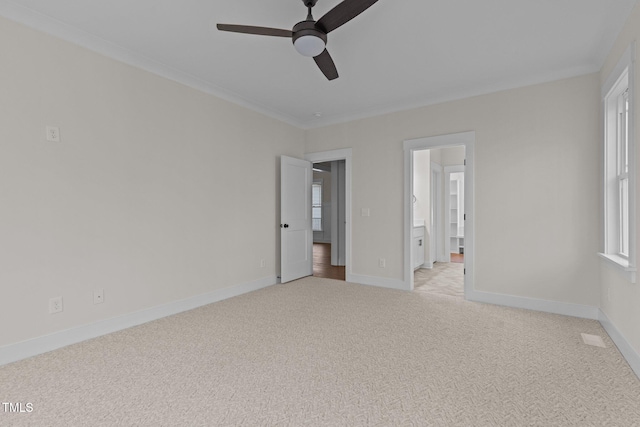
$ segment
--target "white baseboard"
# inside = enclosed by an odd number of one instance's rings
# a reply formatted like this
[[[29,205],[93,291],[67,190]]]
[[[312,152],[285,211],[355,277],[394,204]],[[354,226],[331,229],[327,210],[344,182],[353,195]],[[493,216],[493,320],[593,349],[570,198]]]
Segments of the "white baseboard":
[[[57,332],[25,341],[0,347],[0,366],[87,340],[189,310],[250,292],[276,284],[278,280],[275,276],[271,276],[245,283],[240,284],[163,305],[150,308],[85,325]]]
[[[362,275],[349,274],[346,280],[351,283],[354,283],[372,286],[388,288],[402,290],[408,290],[405,282],[398,279],[394,279],[378,277]]]
[[[613,324],[602,310],[599,310],[599,319],[598,319],[605,330],[617,347],[632,369],[640,380],[640,356]]]
[[[598,313],[599,309],[597,307],[577,304],[553,301],[524,297],[478,291],[465,291],[465,298],[470,301],[480,302],[498,305],[532,310],[595,320],[599,318]]]
[[[516,308],[526,309],[595,320],[599,320],[598,307],[577,304],[545,300],[479,291],[465,291],[465,298],[470,301],[486,303]],[[404,281],[397,279],[393,279],[371,276],[350,274],[347,280],[348,282],[380,287],[402,290],[408,290],[407,285]]]
[[[484,292],[472,291],[465,294],[466,299],[471,301],[487,303],[517,308],[527,309],[589,319],[598,320],[619,350],[639,379],[640,377],[640,356],[613,324],[602,310],[596,307],[577,304],[543,300]]]
[[[105,320],[17,343],[0,347],[0,366],[80,342],[189,310],[260,289],[276,284],[280,281],[274,276],[236,285],[160,306],[154,307]],[[614,342],[635,373],[640,379],[640,356],[600,309],[596,307],[484,292],[467,292],[466,298],[471,301],[480,302],[598,320]],[[360,275],[350,275],[349,281],[353,283],[402,290],[406,290],[406,285],[402,280]]]

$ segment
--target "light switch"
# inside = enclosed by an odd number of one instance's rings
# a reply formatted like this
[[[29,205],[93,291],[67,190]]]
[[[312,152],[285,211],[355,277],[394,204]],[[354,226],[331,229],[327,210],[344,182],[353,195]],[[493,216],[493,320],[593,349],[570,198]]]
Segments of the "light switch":
[[[362,208],[361,211],[361,216],[365,217],[369,217],[370,215],[370,209],[368,208]]]

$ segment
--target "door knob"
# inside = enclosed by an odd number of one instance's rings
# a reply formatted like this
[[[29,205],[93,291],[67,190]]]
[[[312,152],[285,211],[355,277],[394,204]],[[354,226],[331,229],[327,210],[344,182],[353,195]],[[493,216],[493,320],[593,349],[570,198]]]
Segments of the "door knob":
[[[290,226],[287,224],[281,224],[281,228],[287,228]]]

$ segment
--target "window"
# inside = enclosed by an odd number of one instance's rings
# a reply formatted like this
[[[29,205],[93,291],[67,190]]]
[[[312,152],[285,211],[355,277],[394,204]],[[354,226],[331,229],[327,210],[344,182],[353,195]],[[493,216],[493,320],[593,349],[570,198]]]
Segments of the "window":
[[[631,45],[603,88],[604,134],[604,248],[602,256],[627,273],[631,281],[635,283],[635,178],[633,104],[633,66],[632,53],[636,50]]]
[[[619,192],[618,204],[619,214],[619,235],[617,251],[620,256],[628,259],[629,255],[629,175],[628,152],[628,118],[629,120],[628,85],[626,90],[616,98],[617,104],[616,114],[617,118],[617,131],[616,146],[617,156],[617,174],[616,178]]]
[[[315,181],[312,185],[312,231],[323,231],[322,224],[322,181]]]

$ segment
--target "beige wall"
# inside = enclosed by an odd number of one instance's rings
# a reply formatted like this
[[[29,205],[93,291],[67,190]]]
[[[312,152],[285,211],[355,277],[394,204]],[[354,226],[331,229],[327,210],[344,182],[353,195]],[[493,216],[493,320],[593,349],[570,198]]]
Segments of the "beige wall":
[[[465,158],[465,149],[463,145],[458,147],[451,147],[438,150],[441,151],[441,159],[440,163],[442,166],[446,166],[463,165]]]
[[[522,88],[311,130],[306,133],[307,151],[311,152],[349,147],[353,148],[353,274],[403,279],[403,140],[474,130],[476,134],[475,175],[475,286],[477,290],[556,301],[598,306],[600,297],[598,286],[599,262],[597,257],[599,216],[598,175],[600,146],[598,137],[599,103],[599,76],[594,74]],[[360,208],[371,208],[371,217],[359,217]],[[387,258],[387,269],[378,268],[377,258]]]
[[[465,156],[465,150],[464,146],[453,146],[455,147],[433,149],[429,150],[431,151],[432,161],[442,166],[455,166],[464,164]]]
[[[304,156],[304,132],[270,118],[0,18],[0,150],[0,325],[0,346],[235,285],[276,276],[279,264],[277,237],[278,155]],[[44,142],[45,125],[60,126],[62,143]],[[63,295],[64,313],[48,315],[48,299]],[[105,303],[93,306],[93,288],[104,288]],[[260,259],[265,259],[267,267],[260,268]]]
[[[601,309],[607,316],[612,323],[635,350],[636,354],[640,354],[640,282],[633,284],[626,280],[613,268],[602,261],[600,281],[602,285],[601,290]],[[632,41],[636,40],[636,58],[640,58],[638,50],[638,41],[640,41],[640,4],[637,4],[633,11],[607,59],[600,75],[600,83],[604,82],[620,59],[623,52],[628,48]],[[640,115],[640,111],[638,107],[640,100],[640,68],[636,59],[635,73],[635,91],[634,96],[636,108],[634,118],[636,126],[635,131],[636,165],[640,165]],[[637,185],[636,204],[640,201],[640,185]],[[640,225],[640,209],[637,210],[636,224]],[[640,226],[636,238],[640,243]],[[636,258],[636,265],[640,265],[640,260]],[[599,229],[602,236],[602,225]]]
[[[0,323],[7,325],[0,336],[0,346],[278,274],[278,155],[302,157],[304,153],[351,147],[353,151],[353,274],[403,280],[403,140],[466,131],[476,131],[475,178],[475,282],[476,290],[596,306],[600,305],[602,283],[603,310],[640,353],[640,292],[599,263],[600,198],[600,169],[599,86],[640,27],[638,6],[611,53],[601,75],[596,74],[527,87],[311,130],[303,131],[248,110],[0,18],[0,117],[4,118],[0,131],[0,288]],[[47,314],[48,298],[63,295],[65,312],[54,315]],[[44,142],[45,125],[60,126],[62,143]],[[105,303],[94,307],[92,299],[94,288],[105,288]],[[370,208],[370,217],[360,217],[361,208]],[[378,267],[378,258],[386,258],[386,268]],[[267,260],[267,268],[260,268],[260,259]],[[612,301],[604,301],[611,287]]]

